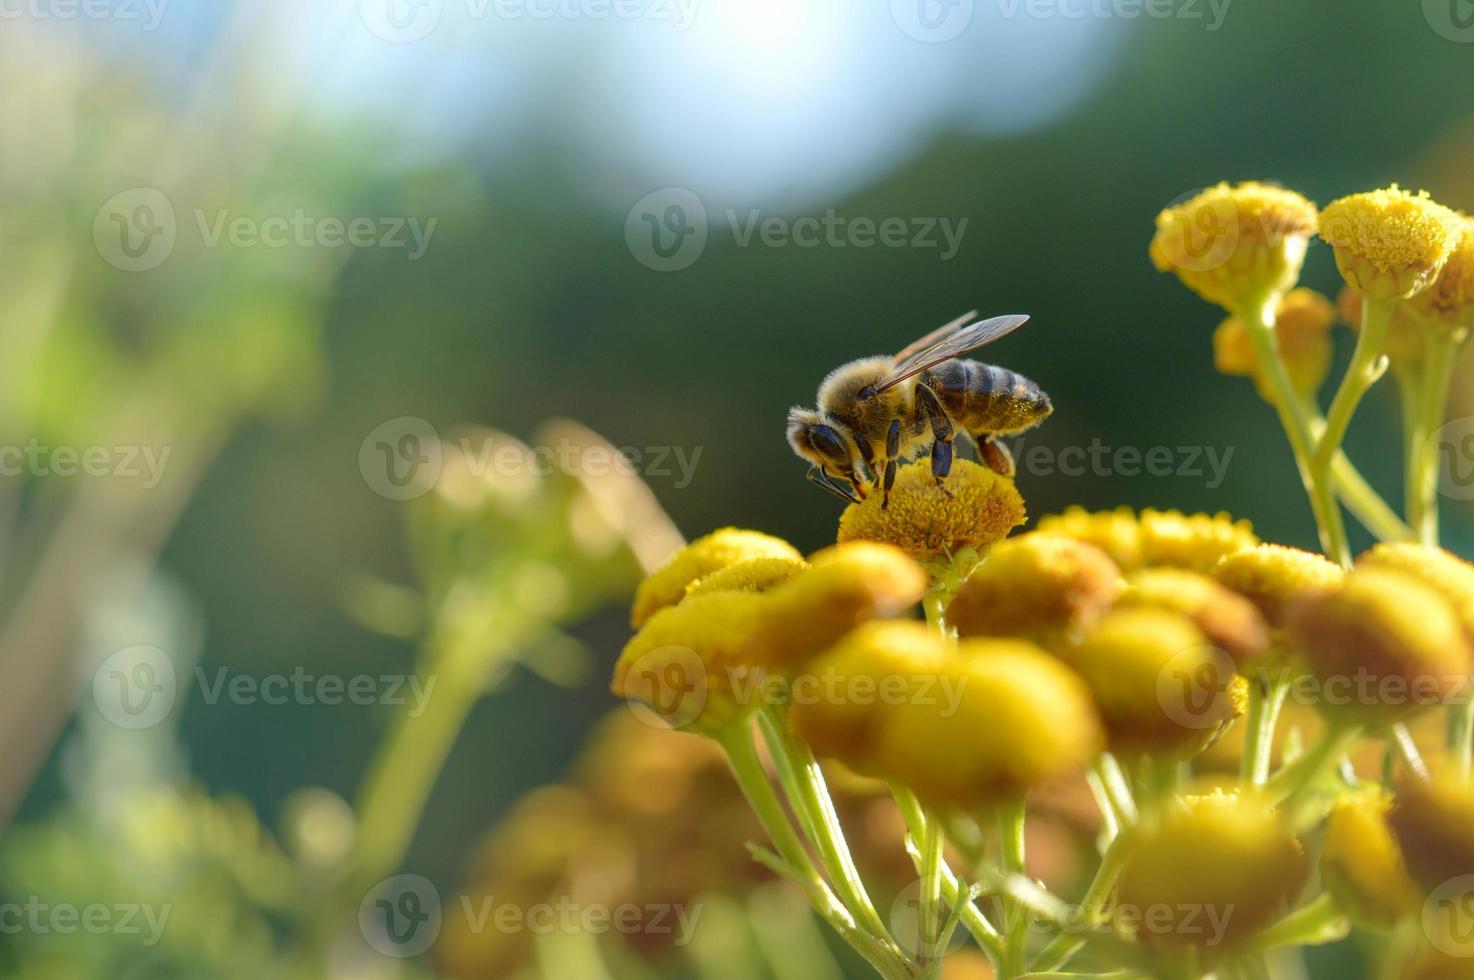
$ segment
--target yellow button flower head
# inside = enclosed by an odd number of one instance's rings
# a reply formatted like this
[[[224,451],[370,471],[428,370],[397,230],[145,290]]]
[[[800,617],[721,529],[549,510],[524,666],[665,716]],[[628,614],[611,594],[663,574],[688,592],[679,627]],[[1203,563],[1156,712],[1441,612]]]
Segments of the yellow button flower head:
[[[747,559],[725,567],[692,582],[687,586],[686,595],[691,596],[713,592],[734,591],[767,593],[809,566],[803,559],[788,557],[761,557]]]
[[[1128,578],[1126,591],[1121,600],[1121,606],[1148,606],[1176,611],[1190,618],[1210,643],[1226,651],[1241,668],[1261,655],[1270,641],[1265,620],[1253,603],[1202,574],[1183,569],[1158,568],[1138,571]]]
[[[982,551],[1026,521],[1024,502],[1013,481],[973,462],[956,459],[943,490],[931,475],[929,460],[920,460],[899,468],[887,510],[882,508],[881,494],[872,494],[861,503],[848,506],[840,518],[838,541],[870,540],[886,542],[898,546],[922,563],[944,561],[952,555],[970,548]]]
[[[1121,871],[1117,895],[1118,915],[1131,914],[1136,920],[1136,934],[1145,943],[1156,946],[1194,946],[1211,956],[1236,946],[1285,915],[1303,888],[1310,873],[1310,862],[1286,821],[1263,799],[1255,795],[1219,791],[1210,795],[1191,797],[1144,818]]]
[[[876,775],[874,749],[879,717],[879,685],[883,679],[901,693],[886,700],[901,700],[923,684],[939,688],[935,681],[957,657],[955,649],[931,627],[915,621],[877,621],[860,626],[807,666],[789,712],[789,725],[822,757],[837,759],[861,774]],[[803,690],[809,679],[829,682],[828,696],[805,697]]]
[[[1211,743],[1223,726],[1244,711],[1248,691],[1231,658],[1213,646],[1190,618],[1167,609],[1132,607],[1112,610],[1085,634],[1080,643],[1062,655],[1085,678],[1105,721],[1113,751],[1128,753],[1166,751],[1181,755],[1194,755]]]
[[[1123,506],[1110,511],[1090,512],[1079,506],[1071,506],[1060,515],[1047,515],[1039,521],[1038,529],[1039,533],[1060,534],[1093,545],[1106,553],[1122,570],[1129,571],[1140,567],[1143,561],[1140,528],[1134,512],[1128,507]]]
[[[1432,283],[1458,241],[1461,225],[1459,215],[1435,202],[1424,192],[1414,195],[1394,185],[1386,189],[1350,195],[1326,205],[1320,216],[1320,237],[1333,246],[1336,262],[1346,282],[1363,294],[1374,299],[1409,298]]]
[[[1016,636],[1046,641],[1060,632],[1077,630],[1092,622],[1111,605],[1121,591],[1120,571],[1101,549],[1063,535],[1033,532],[1000,542],[962,585],[946,611],[946,622],[964,636]]]
[[[1291,607],[1290,628],[1304,650],[1308,664],[1327,692],[1320,705],[1323,711],[1368,724],[1392,723],[1441,701],[1457,690],[1470,669],[1471,653],[1462,625],[1445,597],[1416,578],[1394,568],[1360,567],[1347,574],[1340,587],[1304,596]]]
[[[1312,394],[1320,388],[1328,372],[1333,351],[1330,332],[1336,318],[1336,308],[1325,296],[1311,289],[1296,288],[1281,300],[1276,317],[1275,330],[1281,355],[1295,388],[1303,394]],[[1250,340],[1241,321],[1234,316],[1222,322],[1213,335],[1214,365],[1221,374],[1252,378],[1262,399],[1273,402],[1273,394],[1261,371]]]
[[[748,661],[757,666],[784,671],[795,669],[808,658],[821,653],[862,622],[899,616],[916,606],[930,583],[926,571],[896,546],[870,541],[852,541],[822,550],[811,557],[810,566],[768,593],[769,609],[754,635]]]
[[[1292,288],[1299,276],[1307,245],[1317,226],[1316,206],[1301,195],[1273,185],[1247,182],[1232,186],[1223,182],[1161,212],[1156,219],[1156,231],[1149,252],[1157,270],[1174,272],[1183,283],[1206,300],[1231,310]]]
[[[1343,568],[1318,554],[1277,544],[1261,544],[1255,547],[1234,552],[1223,557],[1210,573],[1218,582],[1254,603],[1273,627],[1286,625],[1288,606],[1305,593],[1336,587],[1344,577]]]
[[[1357,559],[1357,567],[1380,567],[1397,569],[1415,577],[1441,594],[1451,605],[1471,637],[1474,637],[1474,566],[1449,552],[1440,548],[1412,543],[1393,543],[1389,542],[1376,545]]]
[[[1374,929],[1388,929],[1417,910],[1421,900],[1408,874],[1400,848],[1386,819],[1392,804],[1391,797],[1378,788],[1343,795],[1334,803],[1326,820],[1320,865],[1322,881],[1340,908],[1358,924]]]
[[[1160,511],[1148,508],[1141,512],[1140,523],[1143,561],[1150,566],[1166,565],[1206,572],[1212,569],[1223,556],[1258,544],[1259,540],[1252,530],[1252,525],[1245,519],[1235,519],[1222,512],[1212,515],[1201,513],[1186,515],[1176,510]]]
[[[637,588],[631,615],[631,625],[639,629],[657,610],[681,602],[689,583],[743,560],[761,557],[776,557],[797,560],[802,558],[801,554],[784,540],[758,532],[728,527],[718,530],[694,541],[679,550],[662,566],[650,574]]]
[[[743,686],[742,680],[749,676],[745,656],[768,600],[766,596],[745,592],[716,592],[695,596],[657,611],[625,646],[616,664],[611,689],[616,696],[644,704],[655,717],[670,726],[712,735],[761,706],[756,687]]]
[[[1431,780],[1408,778],[1397,786],[1395,802],[1387,818],[1400,845],[1409,872],[1427,893],[1452,879],[1474,874],[1474,784],[1463,780],[1453,769],[1436,769]]]
[[[939,808],[955,808],[968,812],[1007,799],[1018,798],[1032,788],[1078,772],[1101,750],[1104,739],[1088,691],[1077,675],[1041,649],[1024,641],[975,639],[962,641],[935,691],[882,704],[875,734],[874,761],[877,772],[911,787],[921,799]]]
[[[1458,240],[1442,270],[1430,286],[1415,296],[1412,303],[1414,313],[1426,322],[1442,329],[1457,330],[1474,326],[1474,221],[1461,214]]]

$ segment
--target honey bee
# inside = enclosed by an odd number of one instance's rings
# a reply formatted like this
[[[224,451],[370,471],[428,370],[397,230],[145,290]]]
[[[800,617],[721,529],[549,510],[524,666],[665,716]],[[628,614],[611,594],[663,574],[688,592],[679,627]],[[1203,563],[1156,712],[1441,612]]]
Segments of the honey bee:
[[[974,310],[934,330],[891,357],[867,357],[847,363],[829,373],[818,387],[817,410],[793,407],[787,415],[787,439],[795,452],[811,464],[807,478],[844,500],[857,503],[878,487],[886,508],[899,460],[908,460],[930,447],[931,473],[942,488],[953,461],[953,440],[959,428],[976,442],[981,459],[997,473],[1013,476],[1013,457],[997,437],[1019,433],[1037,425],[1053,411],[1049,397],[1034,381],[1008,369],[961,357],[1008,334],[1027,321],[1027,315],[1007,315],[976,322]]]

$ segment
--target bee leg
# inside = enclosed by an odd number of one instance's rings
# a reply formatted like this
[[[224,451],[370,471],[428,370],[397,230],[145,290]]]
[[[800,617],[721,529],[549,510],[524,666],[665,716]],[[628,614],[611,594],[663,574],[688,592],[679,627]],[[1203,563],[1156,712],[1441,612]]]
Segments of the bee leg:
[[[1001,475],[1011,478],[1015,475],[1016,469],[1012,454],[1004,444],[991,435],[983,435],[977,440],[982,458],[990,468]]]
[[[925,412],[934,437],[931,453],[931,471],[938,486],[947,497],[952,495],[943,482],[950,472],[953,460],[953,439],[955,434],[953,426],[935,393],[923,383],[916,386],[916,395]]]
[[[852,488],[846,487],[838,483],[826,473],[816,467],[811,467],[806,474],[806,478],[831,494],[848,503],[859,503],[860,499]]]
[[[886,457],[884,470],[883,485],[882,510],[887,509],[889,493],[894,483],[897,467],[897,459],[900,449],[901,419],[893,419],[887,434],[886,447]]]

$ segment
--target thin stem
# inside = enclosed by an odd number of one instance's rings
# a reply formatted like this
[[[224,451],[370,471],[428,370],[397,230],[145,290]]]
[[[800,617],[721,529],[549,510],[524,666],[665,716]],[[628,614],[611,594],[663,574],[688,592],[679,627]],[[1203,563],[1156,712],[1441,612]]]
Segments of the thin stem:
[[[1344,554],[1349,558],[1344,525],[1328,472],[1320,479],[1313,463],[1312,416],[1304,400],[1294,387],[1280,353],[1274,325],[1280,295],[1275,294],[1250,303],[1236,312],[1250,340],[1262,376],[1267,382],[1309,500],[1325,554],[1338,558]]]
[[[1002,870],[1007,874],[1025,876],[1025,824],[1026,814],[1024,801],[1020,799],[999,805],[998,822],[1001,844]],[[1028,922],[1027,912],[1013,896],[1005,893],[1003,899],[1005,929],[1004,961],[1001,972],[1003,980],[1012,980],[1025,972],[1025,963]]]
[[[1137,809],[1132,791],[1118,760],[1111,754],[1105,753],[1093,767],[1112,806],[1119,824],[1123,827],[1129,826],[1135,822],[1137,815]]]
[[[1096,928],[1099,916],[1109,897],[1125,861],[1128,846],[1118,837],[1105,851],[1094,875],[1079,905],[1078,927],[1088,932]],[[1067,930],[1050,942],[1030,966],[1031,972],[1050,972],[1060,970],[1086,943],[1086,939]]]
[[[1416,407],[1415,424],[1406,449],[1408,461],[1407,487],[1408,491],[1408,521],[1423,544],[1437,546],[1439,538],[1438,515],[1438,490],[1440,455],[1437,446],[1430,445],[1431,438],[1443,422],[1459,345],[1459,337],[1445,329],[1429,328],[1424,331],[1426,351]]]
[[[1280,797],[1282,809],[1288,810],[1291,804],[1299,801],[1320,776],[1340,757],[1360,733],[1360,726],[1350,725],[1328,724],[1321,736],[1308,750],[1296,758],[1268,780],[1267,785],[1273,794]]]
[[[1367,482],[1343,452],[1339,450],[1332,461],[1332,482],[1342,501],[1359,522],[1380,541],[1412,541],[1414,536],[1413,532],[1397,513]],[[1323,428],[1323,420],[1313,419]]]
[[[1260,950],[1268,950],[1286,946],[1317,945],[1343,937],[1349,927],[1346,919],[1329,894],[1323,894],[1315,900],[1291,913],[1259,934],[1253,941],[1253,948]]]
[[[1451,715],[1449,729],[1450,749],[1456,772],[1461,779],[1467,782],[1471,774],[1471,762],[1474,762],[1474,692],[1465,691],[1464,695],[1465,701],[1450,706]]]
[[[1392,727],[1392,740],[1395,751],[1404,764],[1410,771],[1423,780],[1429,779],[1429,770],[1416,744],[1410,731],[1405,723],[1399,722]]]
[[[1377,367],[1396,301],[1368,297],[1364,299],[1362,321],[1351,361],[1333,399],[1326,418],[1326,426],[1316,443],[1311,460],[1311,479],[1319,484],[1328,483],[1335,453],[1340,449],[1352,417],[1362,398],[1378,376]],[[1335,551],[1328,551],[1328,555],[1344,564],[1349,564],[1350,554],[1343,535]]]
[[[1263,680],[1253,680],[1249,686],[1250,701],[1246,720],[1246,743],[1241,765],[1241,778],[1255,786],[1262,786],[1267,781],[1273,750],[1273,742],[1279,716],[1289,690],[1288,682],[1281,680],[1271,680],[1266,690]]]
[[[921,850],[922,861],[920,875],[921,906],[920,910],[921,932],[925,946],[921,959],[924,964],[939,960],[946,952],[941,946],[942,921],[940,910],[943,890],[941,872],[943,859],[944,834],[941,820],[934,816],[928,816],[922,829]]]

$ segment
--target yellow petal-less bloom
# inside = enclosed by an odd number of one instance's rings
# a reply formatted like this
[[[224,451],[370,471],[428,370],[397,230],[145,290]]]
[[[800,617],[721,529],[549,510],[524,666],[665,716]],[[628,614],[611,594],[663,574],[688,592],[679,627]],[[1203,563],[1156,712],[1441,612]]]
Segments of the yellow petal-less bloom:
[[[1458,214],[1434,202],[1424,191],[1413,195],[1394,184],[1390,188],[1347,196],[1328,204],[1320,214],[1319,234],[1334,250],[1336,263],[1345,281],[1365,296],[1381,300],[1411,297],[1431,284],[1460,238],[1460,220]]]
[[[1248,690],[1230,658],[1213,646],[1192,620],[1176,611],[1147,607],[1116,608],[1101,619],[1077,644],[1061,654],[1084,677],[1104,718],[1113,751],[1133,754],[1155,750],[1191,756],[1206,747],[1226,723],[1244,712]]]
[[[1290,608],[1290,629],[1299,641],[1309,665],[1328,695],[1319,702],[1324,712],[1368,724],[1389,724],[1446,699],[1460,688],[1470,668],[1471,652],[1460,621],[1443,595],[1414,577],[1392,568],[1362,567],[1349,572],[1339,587],[1305,595]]]
[[[1146,605],[1172,610],[1188,616],[1211,643],[1225,650],[1241,668],[1262,654],[1269,642],[1268,628],[1263,616],[1251,602],[1200,573],[1178,568],[1157,568],[1138,571],[1129,577],[1120,606]]]
[[[1375,929],[1388,929],[1417,910],[1421,900],[1408,874],[1401,850],[1386,819],[1393,799],[1379,788],[1346,794],[1335,801],[1326,819],[1320,862],[1321,880],[1340,908],[1358,924]]]
[[[743,560],[714,572],[692,582],[687,586],[686,595],[691,596],[713,592],[734,591],[767,593],[809,566],[804,560],[790,557],[762,557]]]
[[[1118,883],[1117,905],[1138,917],[1137,936],[1149,945],[1197,947],[1209,956],[1241,944],[1288,911],[1307,881],[1311,866],[1298,839],[1280,814],[1258,795],[1219,792],[1190,798],[1145,818],[1128,852]],[[1160,914],[1155,923],[1149,913],[1154,909]]]
[[[1387,818],[1400,846],[1408,870],[1425,892],[1430,892],[1451,879],[1474,874],[1474,783],[1466,782],[1450,769],[1435,769],[1432,779],[1408,778],[1397,786],[1395,802]]]
[[[1079,506],[1070,506],[1062,514],[1045,516],[1039,521],[1038,529],[1040,533],[1059,534],[1090,544],[1102,550],[1125,572],[1141,567],[1143,561],[1140,528],[1132,508],[1123,506],[1109,511],[1091,512]]]
[[[743,560],[761,557],[801,559],[802,555],[788,543],[780,539],[760,532],[729,527],[715,531],[692,542],[679,550],[662,566],[650,574],[638,587],[632,607],[631,625],[639,629],[656,611],[681,601],[689,584],[705,576]]]
[[[848,505],[840,518],[838,542],[869,540],[894,544],[921,562],[935,562],[969,548],[981,551],[1001,539],[1027,519],[1024,503],[1013,481],[973,462],[956,460],[944,488],[937,485],[927,460],[916,461],[899,468],[887,508],[882,510],[881,494],[872,494],[861,503]]]
[[[1235,519],[1223,512],[1212,515],[1201,513],[1188,515],[1176,510],[1160,511],[1148,507],[1142,511],[1139,518],[1143,562],[1149,566],[1174,566],[1204,572],[1211,570],[1223,556],[1257,545],[1259,541],[1247,519]]]
[[[1120,571],[1105,553],[1094,546],[1063,535],[1033,532],[1000,542],[964,582],[946,611],[946,622],[964,636],[1022,637],[1044,641],[1061,631],[1074,631],[1089,624],[1110,606],[1121,592]]]
[[[744,658],[769,600],[760,594],[733,591],[699,595],[657,611],[625,646],[616,664],[611,689],[616,696],[641,703],[668,725],[704,734],[718,733],[760,706],[755,690],[740,684],[748,666]]]
[[[1442,270],[1432,284],[1414,297],[1412,303],[1414,313],[1433,326],[1447,330],[1458,330],[1474,326],[1474,221],[1462,215],[1459,237]]]
[[[1285,295],[1278,308],[1275,325],[1279,351],[1294,387],[1303,394],[1310,395],[1319,389],[1329,370],[1333,349],[1330,332],[1336,318],[1336,308],[1325,296],[1311,289],[1297,288]],[[1251,342],[1241,321],[1230,316],[1219,325],[1212,337],[1215,368],[1222,374],[1252,378],[1262,399],[1274,403],[1274,395],[1262,373]]]
[[[1440,593],[1450,603],[1471,637],[1474,637],[1474,565],[1440,548],[1413,543],[1387,543],[1379,543],[1358,558],[1356,567],[1381,567],[1398,569],[1415,577]]]
[[[997,802],[1021,797],[1030,789],[1078,772],[1101,750],[1104,738],[1086,686],[1063,663],[1032,644],[1017,640],[975,639],[961,641],[933,697],[918,696],[882,705],[875,735],[874,762],[877,772],[906,785],[933,806],[971,812]]]
[[[1316,205],[1297,193],[1270,184],[1247,182],[1236,185],[1221,183],[1159,213],[1149,252],[1156,269],[1175,273],[1183,283],[1206,300],[1231,310],[1289,289],[1297,282],[1309,239],[1318,227]]]
[[[820,679],[835,678],[839,695],[826,697],[796,697],[789,711],[789,726],[821,756],[836,759],[863,775],[875,775],[874,746],[880,716],[876,704],[880,679],[891,678],[902,699],[924,682],[932,686],[956,656],[956,650],[933,629],[917,621],[876,621],[860,626],[807,666],[804,676]]]
[[[1218,582],[1254,603],[1272,626],[1281,627],[1286,624],[1289,605],[1306,593],[1336,587],[1346,574],[1341,567],[1318,554],[1277,544],[1262,544],[1255,547],[1234,552],[1223,557],[1210,573]]]
[[[899,616],[917,605],[930,583],[926,572],[901,549],[889,544],[859,540],[833,546],[811,555],[810,566],[767,593],[769,608],[754,636],[747,660],[753,665],[786,672],[797,668],[808,658],[819,654],[857,626],[869,620]]]

